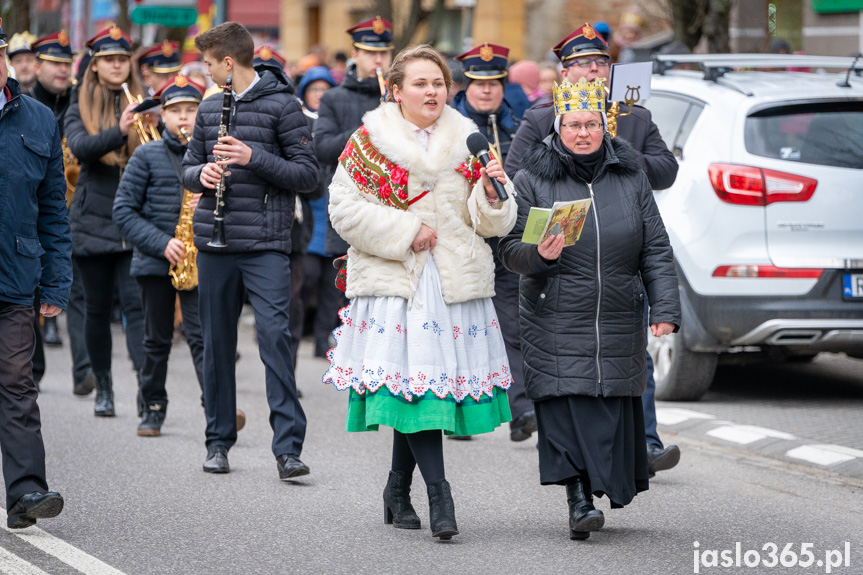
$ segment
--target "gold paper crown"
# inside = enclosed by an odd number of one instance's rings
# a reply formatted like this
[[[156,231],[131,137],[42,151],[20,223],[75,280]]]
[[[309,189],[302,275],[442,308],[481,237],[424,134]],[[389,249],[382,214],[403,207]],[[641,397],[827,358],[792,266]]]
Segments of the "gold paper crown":
[[[554,110],[556,115],[562,115],[569,112],[586,111],[593,111],[604,112],[606,102],[604,86],[605,78],[598,78],[592,82],[588,82],[585,78],[581,78],[575,85],[564,79],[561,84],[554,83],[553,90]]]

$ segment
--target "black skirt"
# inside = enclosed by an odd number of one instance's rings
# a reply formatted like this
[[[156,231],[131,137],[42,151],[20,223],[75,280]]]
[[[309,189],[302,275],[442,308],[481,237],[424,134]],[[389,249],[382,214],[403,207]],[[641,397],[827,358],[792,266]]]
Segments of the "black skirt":
[[[579,476],[585,484],[586,492],[599,496],[608,496],[612,508],[619,508],[630,503],[636,494],[649,488],[647,455],[643,411],[640,397],[615,397],[565,396],[535,403],[538,432],[540,479],[543,485],[564,484]]]

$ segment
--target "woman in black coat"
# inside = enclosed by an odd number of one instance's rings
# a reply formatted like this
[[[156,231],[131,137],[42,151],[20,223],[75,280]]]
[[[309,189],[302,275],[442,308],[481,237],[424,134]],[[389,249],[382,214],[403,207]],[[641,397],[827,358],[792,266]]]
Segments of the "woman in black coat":
[[[97,391],[94,412],[96,416],[115,416],[111,372],[111,342],[110,321],[115,285],[125,320],[126,344],[136,372],[142,368],[143,315],[139,288],[129,274],[133,248],[125,239],[112,219],[112,208],[121,173],[134,150],[141,142],[133,126],[135,104],[130,104],[121,87],[126,82],[132,94],[140,94],[142,89],[131,68],[131,41],[118,27],[112,26],[93,37],[86,44],[94,54],[73,97],[64,125],[69,148],[81,165],[75,196],[70,207],[73,253],[81,273],[86,302],[85,341],[97,382]]]
[[[641,399],[646,383],[646,336],[643,326],[643,282],[649,296],[651,329],[654,337],[675,331],[680,322],[680,306],[672,250],[648,182],[631,147],[622,140],[612,140],[605,132],[604,97],[594,97],[596,85],[574,86],[566,82],[555,92],[555,133],[530,149],[522,170],[515,178],[519,215],[515,228],[501,241],[499,254],[505,266],[520,275],[520,320],[526,393],[536,404],[541,484],[565,484],[569,503],[571,539],[585,539],[604,524],[603,513],[593,507],[592,494],[609,496],[612,508],[628,505],[636,494],[648,488],[647,457]],[[579,241],[565,248],[563,234],[552,235],[538,245],[521,242],[531,205],[550,209],[555,202],[592,199]],[[572,111],[586,106],[590,111],[565,112],[567,102]]]

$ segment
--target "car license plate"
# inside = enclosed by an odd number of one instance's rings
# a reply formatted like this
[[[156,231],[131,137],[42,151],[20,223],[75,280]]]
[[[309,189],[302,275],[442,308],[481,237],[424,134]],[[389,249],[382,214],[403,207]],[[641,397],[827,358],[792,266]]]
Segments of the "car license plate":
[[[844,274],[844,283],[843,296],[847,299],[863,299],[863,274]]]

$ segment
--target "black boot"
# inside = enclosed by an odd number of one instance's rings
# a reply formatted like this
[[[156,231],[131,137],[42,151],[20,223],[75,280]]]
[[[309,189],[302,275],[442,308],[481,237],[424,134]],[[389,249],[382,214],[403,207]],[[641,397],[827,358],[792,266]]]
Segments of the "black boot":
[[[454,505],[449,484],[445,479],[441,481],[427,485],[427,489],[429,497],[430,517],[430,525],[433,537],[438,537],[442,540],[448,540],[454,535],[459,534],[454,513]]]
[[[585,493],[583,482],[579,477],[566,485],[567,500],[569,505],[570,538],[576,540],[588,539],[591,531],[599,530],[604,524],[604,514],[593,506],[591,495]]]
[[[137,436],[154,437],[159,437],[161,434],[161,427],[165,419],[167,402],[150,402],[144,409],[143,418],[137,429]]]
[[[383,493],[385,517],[385,524],[393,524],[395,528],[412,529],[421,529],[421,522],[410,501],[410,488],[412,480],[412,473],[390,471],[388,481]]]
[[[110,372],[96,373],[96,392],[94,414],[100,417],[111,417],[115,416],[113,389],[112,388],[112,380]]]
[[[44,317],[43,336],[42,338],[45,345],[54,346],[62,346],[62,340],[58,332],[57,327],[56,317]]]

